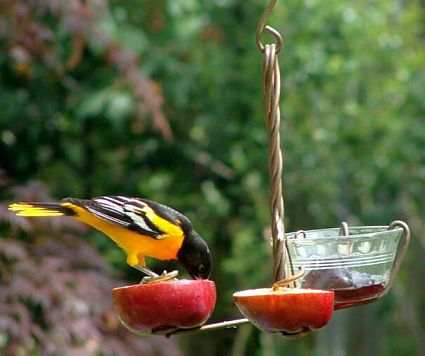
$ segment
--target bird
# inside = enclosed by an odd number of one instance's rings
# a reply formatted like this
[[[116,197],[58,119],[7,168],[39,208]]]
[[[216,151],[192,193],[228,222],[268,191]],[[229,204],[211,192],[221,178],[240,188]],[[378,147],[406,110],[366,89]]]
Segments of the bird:
[[[89,199],[66,198],[57,203],[25,202],[11,203],[8,208],[18,216],[27,217],[46,217],[69,216],[102,232],[114,241],[127,255],[126,261],[128,265],[139,270],[152,277],[158,276],[146,266],[145,257],[149,257],[159,260],[177,260],[188,272],[193,279],[210,279],[213,264],[211,252],[206,242],[194,229],[190,220],[183,214],[165,205],[147,199],[121,196],[100,196]]]

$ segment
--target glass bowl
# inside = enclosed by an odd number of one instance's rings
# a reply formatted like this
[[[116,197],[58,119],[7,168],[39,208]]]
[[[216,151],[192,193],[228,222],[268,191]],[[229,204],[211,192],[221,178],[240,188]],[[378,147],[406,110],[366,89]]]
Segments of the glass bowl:
[[[383,296],[391,287],[394,278],[397,273],[410,239],[410,232],[407,224],[401,221],[395,221],[388,226],[371,226],[349,227],[343,223],[341,228],[335,228],[294,232],[286,235],[289,254],[295,273],[303,268],[306,274],[296,283],[302,288],[311,288],[335,291],[335,310],[371,302]]]

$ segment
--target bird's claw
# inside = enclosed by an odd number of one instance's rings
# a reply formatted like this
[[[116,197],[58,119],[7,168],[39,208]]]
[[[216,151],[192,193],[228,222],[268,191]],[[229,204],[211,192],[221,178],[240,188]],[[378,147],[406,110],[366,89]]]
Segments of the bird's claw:
[[[176,270],[175,270],[168,273],[167,271],[163,271],[163,272],[161,275],[152,277],[153,276],[145,276],[141,281],[142,284],[146,284],[150,283],[161,282],[175,279],[178,275],[178,271]]]

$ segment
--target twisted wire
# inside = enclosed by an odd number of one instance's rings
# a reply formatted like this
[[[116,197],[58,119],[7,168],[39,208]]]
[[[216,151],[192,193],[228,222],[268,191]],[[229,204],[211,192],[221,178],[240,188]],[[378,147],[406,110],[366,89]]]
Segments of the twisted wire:
[[[275,282],[284,279],[288,274],[285,267],[285,261],[288,255],[286,250],[285,241],[284,210],[282,182],[283,159],[280,144],[280,107],[279,109],[281,84],[280,79],[280,72],[276,44],[264,44],[263,79],[263,86],[266,115],[266,120],[269,142],[269,169],[271,192],[270,191],[271,222],[273,254],[273,277]]]

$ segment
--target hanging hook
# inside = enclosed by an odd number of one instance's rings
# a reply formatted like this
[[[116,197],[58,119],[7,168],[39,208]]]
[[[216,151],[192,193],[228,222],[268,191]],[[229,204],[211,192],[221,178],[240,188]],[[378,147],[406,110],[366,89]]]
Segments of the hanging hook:
[[[263,13],[261,17],[257,26],[256,35],[256,44],[258,49],[262,52],[264,52],[265,46],[261,41],[261,37],[264,32],[268,32],[270,34],[274,37],[276,41],[275,46],[276,44],[276,53],[279,53],[282,47],[283,41],[281,34],[277,30],[270,26],[266,25],[266,23],[272,12],[274,7],[278,0],[271,0],[269,4]]]
[[[403,221],[399,220],[394,220],[396,221],[391,222],[387,229],[391,230],[397,228],[403,228],[403,234],[399,243],[391,273],[390,274],[390,278],[386,287],[385,288],[384,295],[389,291],[400,268],[401,263],[405,255],[407,249],[410,242],[411,236],[410,229],[407,223]]]

